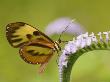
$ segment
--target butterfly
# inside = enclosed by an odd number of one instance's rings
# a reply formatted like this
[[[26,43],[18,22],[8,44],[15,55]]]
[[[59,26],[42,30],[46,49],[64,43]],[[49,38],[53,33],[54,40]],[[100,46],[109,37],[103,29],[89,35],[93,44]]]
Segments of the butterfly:
[[[59,45],[61,43],[60,39],[59,41],[55,41],[55,42],[42,32],[40,31],[36,28],[26,23],[22,22],[13,22],[15,23],[11,23],[6,26],[6,36],[8,41],[11,46],[15,48],[19,48],[19,53],[21,58],[26,62],[30,64],[41,64],[40,67],[39,72],[43,72],[43,71],[48,63],[48,62],[51,58],[55,52],[56,50],[57,52],[62,49],[61,48]]]

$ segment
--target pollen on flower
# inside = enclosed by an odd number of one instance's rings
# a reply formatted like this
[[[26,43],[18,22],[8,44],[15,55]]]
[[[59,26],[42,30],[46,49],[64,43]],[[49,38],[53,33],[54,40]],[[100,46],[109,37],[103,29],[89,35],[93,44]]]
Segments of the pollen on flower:
[[[79,49],[83,49],[85,46],[85,48],[92,45],[92,44],[96,44],[97,46],[98,42],[105,42],[106,43],[110,41],[110,37],[109,39],[110,35],[110,31],[106,32],[99,32],[99,33],[95,35],[93,32],[90,34],[89,35],[87,31],[85,34],[82,34],[78,36],[75,38],[73,38],[73,41],[68,41],[68,42],[65,46],[65,47],[62,51],[62,53],[59,59],[59,68],[60,76],[62,76],[61,73],[62,75],[63,67],[67,67],[68,61],[68,59],[70,55],[74,55],[75,52],[76,54]],[[105,39],[104,41],[104,38],[101,36],[105,36],[106,41]],[[60,77],[60,81],[62,78],[63,77]],[[95,48],[97,47],[92,47]],[[96,36],[97,35],[99,36]]]

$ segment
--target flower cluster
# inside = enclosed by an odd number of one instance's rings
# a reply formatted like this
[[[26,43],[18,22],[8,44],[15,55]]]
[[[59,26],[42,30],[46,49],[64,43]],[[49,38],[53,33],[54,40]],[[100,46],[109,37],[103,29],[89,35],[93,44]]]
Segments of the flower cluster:
[[[109,37],[110,35],[110,31],[106,32],[99,32],[96,36],[93,32],[90,34],[89,35],[87,31],[85,34],[82,34],[78,36],[75,38],[73,38],[73,40],[68,42],[65,46],[64,51],[63,49],[62,54],[59,59],[59,73],[62,74],[62,71],[64,66],[67,67],[68,59],[69,55],[72,54],[76,53],[78,50],[91,45],[92,43],[97,44],[100,42],[103,42],[108,43],[110,39]],[[61,77],[60,80],[62,79]]]

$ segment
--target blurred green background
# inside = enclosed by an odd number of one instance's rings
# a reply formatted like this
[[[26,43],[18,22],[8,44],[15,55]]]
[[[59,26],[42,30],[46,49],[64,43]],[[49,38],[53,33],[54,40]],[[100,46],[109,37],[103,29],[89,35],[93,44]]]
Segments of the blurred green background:
[[[0,49],[0,82],[59,82],[58,66],[57,66],[56,62],[57,56],[55,55],[50,62],[47,67],[44,73],[40,75],[37,72],[39,65],[31,65],[24,62],[19,56],[19,50],[11,47],[6,39],[5,31],[5,27],[8,23],[18,21],[22,21],[30,24],[34,26],[39,26],[40,30],[44,31],[46,25],[57,18],[62,17],[68,17],[75,18],[77,22],[78,22],[84,26],[89,32],[93,32],[106,31],[110,30],[110,0],[0,0]],[[86,53],[78,59],[78,60],[74,66],[72,73],[71,80],[71,82],[110,82],[110,51],[91,51],[93,52]]]

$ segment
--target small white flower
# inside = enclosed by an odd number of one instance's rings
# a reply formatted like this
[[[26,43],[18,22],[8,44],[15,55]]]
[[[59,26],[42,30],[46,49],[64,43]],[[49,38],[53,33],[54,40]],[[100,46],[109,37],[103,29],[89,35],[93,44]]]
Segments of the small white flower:
[[[98,41],[96,37],[93,32],[88,36],[90,36],[92,41],[95,42],[97,42]]]
[[[87,45],[88,33],[87,31],[84,35],[83,33],[83,37],[81,43],[81,48],[83,48]]]
[[[109,40],[109,32],[103,32],[104,35],[105,33],[106,38],[107,43]]]
[[[87,31],[84,35],[85,43],[88,47],[91,43],[91,36],[90,38]]]
[[[81,46],[81,43],[83,39],[83,34],[81,35],[79,35],[76,40],[75,43],[78,48],[82,47]]]
[[[90,46],[92,42],[91,39],[91,37],[88,37],[86,43],[87,41],[87,46]]]
[[[71,53],[75,53],[78,49],[78,48],[75,43],[75,41],[71,41],[70,50],[71,48]]]
[[[100,32],[96,35],[99,35],[100,39],[101,42],[103,40],[102,35],[102,33]]]
[[[88,33],[87,31],[84,35],[83,33],[83,37],[87,38],[88,37]]]
[[[77,48],[75,42],[73,41],[69,41],[67,45],[66,45],[64,50],[68,53],[65,54],[69,54],[75,52],[76,52]]]
[[[86,39],[82,39],[82,41],[80,45],[81,48],[84,48],[86,45]]]

